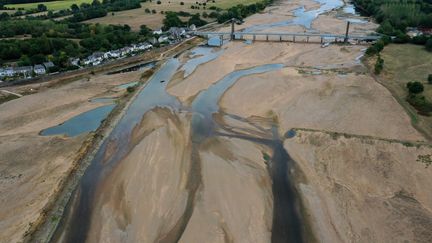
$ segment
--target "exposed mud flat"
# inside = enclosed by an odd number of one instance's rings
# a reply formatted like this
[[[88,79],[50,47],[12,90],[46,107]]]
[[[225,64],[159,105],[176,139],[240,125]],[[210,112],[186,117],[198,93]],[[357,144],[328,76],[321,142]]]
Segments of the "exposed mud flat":
[[[418,155],[431,154],[432,150],[429,146],[412,146],[391,142],[351,136],[333,136],[326,133],[300,131],[296,137],[285,141],[285,146],[308,179],[299,185],[303,199],[310,213],[314,230],[318,239],[325,242],[430,242],[432,238],[432,192],[426,188],[432,183],[432,168],[425,168],[425,164],[417,161]]]

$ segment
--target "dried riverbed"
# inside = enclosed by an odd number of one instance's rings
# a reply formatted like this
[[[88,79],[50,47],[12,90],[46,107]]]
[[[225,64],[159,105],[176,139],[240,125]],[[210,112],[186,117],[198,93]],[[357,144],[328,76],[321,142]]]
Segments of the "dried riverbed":
[[[424,186],[432,183],[432,171],[417,160],[418,156],[432,153],[427,143],[416,143],[426,139],[411,126],[409,117],[386,89],[375,82],[357,58],[365,47],[331,45],[325,49],[316,44],[259,42],[253,43],[230,42],[219,49],[200,47],[168,60],[156,71],[136,96],[108,137],[104,140],[81,179],[69,202],[51,241],[56,242],[308,242],[316,240],[326,242],[383,242],[401,239],[428,243],[432,238],[429,230],[432,225],[432,194]],[[332,30],[344,32],[345,23],[340,13],[343,2],[333,0],[324,3],[307,1],[283,1],[245,20],[244,28],[256,27],[261,31],[328,31],[330,22]],[[359,21],[353,31],[365,33],[374,28],[373,24]],[[352,11],[348,8],[345,18],[353,18]]]

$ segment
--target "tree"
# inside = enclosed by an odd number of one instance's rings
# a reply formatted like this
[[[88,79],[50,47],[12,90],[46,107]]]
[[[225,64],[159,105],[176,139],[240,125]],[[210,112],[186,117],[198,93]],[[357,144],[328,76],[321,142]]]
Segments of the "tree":
[[[17,66],[30,66],[32,63],[30,59],[27,55],[22,55],[17,64],[19,65]]]
[[[411,94],[418,94],[423,92],[424,91],[424,87],[423,84],[417,81],[413,81],[415,82],[408,82],[406,86]]]
[[[425,47],[426,49],[427,50],[432,52],[432,38],[430,38],[426,43]]]
[[[198,26],[196,27],[202,26],[207,24],[207,22],[201,19],[199,13],[192,15],[192,17],[188,20],[188,24],[189,26],[193,24],[193,25]]]
[[[80,9],[78,5],[76,4],[72,4],[70,8],[72,11],[73,12],[75,13],[79,11]]]
[[[184,24],[180,19],[177,14],[178,13],[172,12],[166,12],[165,18],[163,21],[163,23],[164,25],[162,29],[165,31],[171,28],[172,27],[179,27],[184,25]]]
[[[151,29],[149,28],[145,25],[141,25],[140,28],[140,35],[147,36],[151,34]]]
[[[43,12],[43,11],[47,11],[47,7],[43,4],[38,4],[37,7],[38,11]]]

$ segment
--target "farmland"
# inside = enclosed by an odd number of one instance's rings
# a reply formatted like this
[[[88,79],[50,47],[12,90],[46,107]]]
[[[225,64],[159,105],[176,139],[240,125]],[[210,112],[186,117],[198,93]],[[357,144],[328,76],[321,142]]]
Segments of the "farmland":
[[[61,1],[42,2],[34,3],[16,4],[12,4],[6,5],[6,7],[11,8],[16,8],[14,9],[22,8],[26,10],[31,9],[35,9],[40,4],[44,4],[49,10],[58,11],[56,10],[68,9],[72,4],[76,4],[79,5],[83,3],[90,3],[93,1],[91,0],[63,0]]]
[[[208,14],[212,12],[211,7],[213,6],[219,8],[226,9],[241,4],[251,4],[263,1],[261,0],[216,0],[214,3],[210,2],[206,3],[205,10],[203,5],[197,5],[195,0],[173,0],[171,1],[161,1],[161,5],[154,1],[141,3],[142,8],[123,11],[112,14],[108,14],[107,16],[86,21],[86,23],[115,24],[127,24],[134,30],[139,30],[140,25],[144,24],[153,29],[157,29],[162,26],[162,22],[165,16],[163,12],[172,11],[178,12],[183,11],[192,14],[199,13],[201,14],[206,13]],[[156,13],[146,13],[146,9],[153,11]],[[181,2],[185,3],[182,5],[179,3]],[[206,19],[204,20],[211,21],[210,19]],[[198,1],[202,3],[206,1]]]

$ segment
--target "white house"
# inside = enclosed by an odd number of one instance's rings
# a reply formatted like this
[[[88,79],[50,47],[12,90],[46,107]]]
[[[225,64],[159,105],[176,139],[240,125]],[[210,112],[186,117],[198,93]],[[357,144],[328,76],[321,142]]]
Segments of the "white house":
[[[38,75],[45,74],[46,72],[46,70],[44,66],[42,65],[35,65],[33,69],[36,74]]]
[[[33,67],[31,66],[23,66],[21,67],[17,67],[13,68],[14,73],[17,75],[24,75],[24,77],[28,77],[31,76],[31,75],[33,71]]]
[[[49,61],[51,62],[44,62],[43,65],[46,69],[47,70],[49,70],[49,68],[56,66],[52,63],[54,62]]]
[[[87,65],[91,64],[93,65],[97,65],[101,63],[104,59],[104,53],[102,52],[96,52],[86,58],[84,61],[84,64]]]
[[[69,61],[72,65],[77,66],[79,66],[79,63],[80,59],[78,58],[70,58]]]
[[[11,77],[14,76],[15,72],[13,68],[12,67],[9,67],[5,68],[5,76]]]
[[[170,39],[166,36],[161,36],[158,38],[158,42],[160,43],[162,42],[166,42]]]
[[[189,30],[192,31],[196,31],[197,29],[195,25],[193,24],[189,26]]]
[[[158,30],[153,31],[153,34],[155,35],[158,34],[156,35],[160,35],[164,32],[160,29]]]

